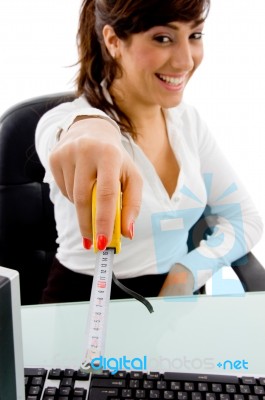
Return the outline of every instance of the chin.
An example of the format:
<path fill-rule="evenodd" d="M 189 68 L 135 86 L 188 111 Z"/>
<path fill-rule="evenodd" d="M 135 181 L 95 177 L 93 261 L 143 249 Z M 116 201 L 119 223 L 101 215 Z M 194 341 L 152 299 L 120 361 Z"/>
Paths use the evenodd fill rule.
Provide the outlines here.
<path fill-rule="evenodd" d="M 182 101 L 183 99 L 183 95 L 182 93 L 177 96 L 173 96 L 165 98 L 165 96 L 163 99 L 161 98 L 160 106 L 165 109 L 177 107 Z"/>
<path fill-rule="evenodd" d="M 181 104 L 182 100 L 182 96 L 180 99 L 174 101 L 166 102 L 162 102 L 161 105 L 162 108 L 167 109 L 176 107 Z"/>

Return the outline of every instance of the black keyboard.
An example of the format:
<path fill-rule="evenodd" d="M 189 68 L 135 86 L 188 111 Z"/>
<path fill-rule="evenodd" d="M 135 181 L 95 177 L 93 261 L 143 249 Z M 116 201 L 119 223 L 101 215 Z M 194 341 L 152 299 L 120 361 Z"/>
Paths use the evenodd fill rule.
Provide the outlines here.
<path fill-rule="evenodd" d="M 166 399 L 189 400 L 265 400 L 265 377 L 256 378 L 248 376 L 239 377 L 228 375 L 218 375 L 185 373 L 165 372 L 166 373 L 153 372 L 147 373 L 139 371 L 119 371 L 113 375 L 108 371 L 104 371 L 99 374 L 88 374 L 70 369 L 53 369 L 48 371 L 42 368 L 25 368 L 25 378 L 26 400 L 129 400 Z"/>

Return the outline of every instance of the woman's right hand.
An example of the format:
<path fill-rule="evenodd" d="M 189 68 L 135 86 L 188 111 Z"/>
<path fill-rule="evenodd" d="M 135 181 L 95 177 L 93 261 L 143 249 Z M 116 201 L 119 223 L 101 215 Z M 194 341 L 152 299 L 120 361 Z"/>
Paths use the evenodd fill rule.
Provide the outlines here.
<path fill-rule="evenodd" d="M 107 239 L 107 244 L 111 241 L 114 223 L 119 185 L 120 180 L 123 194 L 122 201 L 121 224 L 122 236 L 132 238 L 134 223 L 140 210 L 142 186 L 142 179 L 139 171 L 121 142 L 121 135 L 117 128 L 105 119 L 100 118 L 90 118 L 83 116 L 76 120 L 67 132 L 63 131 L 61 135 L 60 140 L 50 155 L 50 161 L 51 169 L 57 184 L 62 193 L 75 205 L 82 237 L 92 241 L 92 219 L 91 214 L 92 206 L 91 202 L 92 194 L 92 189 L 97 179 L 97 202 L 96 235 Z"/>

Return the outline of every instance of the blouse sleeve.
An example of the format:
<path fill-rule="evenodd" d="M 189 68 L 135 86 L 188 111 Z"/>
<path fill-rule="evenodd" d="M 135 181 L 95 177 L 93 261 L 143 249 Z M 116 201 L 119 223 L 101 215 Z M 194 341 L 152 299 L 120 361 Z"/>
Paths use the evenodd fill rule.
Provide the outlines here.
<path fill-rule="evenodd" d="M 213 273 L 223 266 L 228 266 L 235 261 L 248 253 L 259 240 L 262 234 L 263 224 L 255 206 L 243 184 L 218 146 L 213 136 L 209 131 L 205 124 L 196 113 L 195 116 L 196 121 L 197 143 L 201 169 L 201 173 L 203 177 L 207 194 L 207 206 L 205 210 L 205 218 L 212 231 L 212 233 L 199 243 L 199 246 L 181 258 L 180 263 L 186 266 L 194 273 L 195 283 L 195 289 L 203 286 Z"/>
<path fill-rule="evenodd" d="M 84 97 L 78 97 L 75 101 L 63 103 L 44 114 L 37 125 L 35 136 L 35 144 L 37 152 L 41 162 L 45 169 L 45 174 L 44 181 L 49 183 L 54 180 L 49 165 L 49 156 L 57 142 L 57 135 L 59 131 L 68 129 L 77 116 L 83 115 L 96 116 L 100 116 L 108 120 L 119 129 L 118 125 L 104 112 L 90 106 Z"/>

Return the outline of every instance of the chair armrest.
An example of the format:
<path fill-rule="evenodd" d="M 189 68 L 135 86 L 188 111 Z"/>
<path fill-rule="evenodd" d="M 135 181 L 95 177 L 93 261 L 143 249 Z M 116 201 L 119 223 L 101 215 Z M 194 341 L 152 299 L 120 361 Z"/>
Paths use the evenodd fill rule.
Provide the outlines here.
<path fill-rule="evenodd" d="M 252 253 L 248 253 L 247 255 L 236 261 L 231 265 L 234 271 L 237 275 L 243 286 L 246 292 L 265 291 L 265 269 L 262 265 Z"/>

